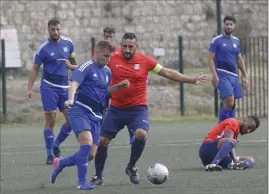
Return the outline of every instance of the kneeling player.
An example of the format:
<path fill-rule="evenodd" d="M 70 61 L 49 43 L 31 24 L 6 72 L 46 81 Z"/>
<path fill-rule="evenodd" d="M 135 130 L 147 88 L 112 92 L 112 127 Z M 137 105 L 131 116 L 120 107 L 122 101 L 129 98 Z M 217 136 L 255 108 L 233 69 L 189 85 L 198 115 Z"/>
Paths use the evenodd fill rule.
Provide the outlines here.
<path fill-rule="evenodd" d="M 252 168 L 254 164 L 254 158 L 247 156 L 236 156 L 234 148 L 237 143 L 237 138 L 239 134 L 243 135 L 251 133 L 255 131 L 259 127 L 260 123 L 259 119 L 254 116 L 250 116 L 242 120 L 238 120 L 233 118 L 229 118 L 221 122 L 212 129 L 204 140 L 200 148 L 199 153 L 200 158 L 204 166 L 206 171 L 220 171 L 224 168 L 232 169 L 236 169 L 240 170 L 248 168 Z"/>

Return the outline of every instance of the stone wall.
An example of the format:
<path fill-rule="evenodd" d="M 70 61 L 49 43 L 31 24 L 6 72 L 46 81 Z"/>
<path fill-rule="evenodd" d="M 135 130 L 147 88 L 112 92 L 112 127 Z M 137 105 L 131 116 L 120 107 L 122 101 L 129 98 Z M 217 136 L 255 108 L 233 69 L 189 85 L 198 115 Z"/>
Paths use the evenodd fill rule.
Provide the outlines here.
<path fill-rule="evenodd" d="M 22 63 L 28 70 L 32 65 L 33 56 L 41 41 L 47 38 L 47 21 L 55 16 L 60 19 L 62 23 L 62 33 L 72 39 L 75 45 L 78 61 L 81 62 L 90 58 L 90 54 L 91 46 L 90 41 L 91 37 L 95 37 L 100 40 L 102 37 L 102 28 L 109 25 L 116 27 L 118 42 L 124 32 L 129 31 L 135 32 L 139 38 L 141 51 L 151 56 L 153 52 L 153 48 L 158 47 L 163 47 L 166 51 L 166 56 L 160 59 L 161 63 L 171 67 L 177 67 L 178 39 L 179 34 L 184 37 L 183 48 L 184 46 L 184 61 L 186 65 L 205 65 L 207 48 L 212 35 L 216 33 L 216 18 L 215 9 L 216 5 L 214 0 L 198 1 L 191 0 L 187 1 L 182 0 L 156 1 L 143 1 L 127 0 L 123 1 L 1 1 L 1 27 L 14 26 L 18 31 L 20 44 Z M 242 36 L 267 36 L 268 8 L 266 0 L 249 1 L 227 0 L 222 0 L 222 10 L 223 16 L 229 14 L 235 15 L 238 20 L 237 30 L 236 34 Z"/>

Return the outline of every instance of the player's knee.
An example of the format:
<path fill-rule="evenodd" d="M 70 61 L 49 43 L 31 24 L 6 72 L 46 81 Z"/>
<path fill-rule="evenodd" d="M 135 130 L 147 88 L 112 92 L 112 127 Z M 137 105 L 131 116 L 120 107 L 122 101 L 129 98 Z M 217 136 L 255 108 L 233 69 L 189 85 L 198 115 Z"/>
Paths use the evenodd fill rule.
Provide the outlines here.
<path fill-rule="evenodd" d="M 83 131 L 79 133 L 78 136 L 78 140 L 81 146 L 82 145 L 92 145 L 92 139 L 91 132 L 89 131 Z"/>
<path fill-rule="evenodd" d="M 229 142 L 233 144 L 234 148 L 236 146 L 237 142 L 235 139 L 231 138 L 223 138 L 219 140 L 218 144 L 218 148 L 222 147 L 222 146 L 225 142 Z"/>
<path fill-rule="evenodd" d="M 136 139 L 141 140 L 146 140 L 147 138 L 147 131 L 142 129 L 138 129 L 135 131 L 135 135 Z"/>
<path fill-rule="evenodd" d="M 229 97 L 224 100 L 224 105 L 226 109 L 230 110 L 234 109 L 235 105 L 234 101 L 234 97 Z"/>
<path fill-rule="evenodd" d="M 100 137 L 100 141 L 99 146 L 104 147 L 108 147 L 108 146 L 110 143 L 110 139 L 109 139 L 106 137 Z"/>
<path fill-rule="evenodd" d="M 232 138 L 225 138 L 226 143 L 227 142 L 231 142 L 235 147 L 237 143 L 237 142 L 238 141 Z"/>
<path fill-rule="evenodd" d="M 56 117 L 56 112 L 54 111 L 48 111 L 50 112 L 45 112 L 45 128 L 49 128 L 50 129 L 54 128 Z"/>

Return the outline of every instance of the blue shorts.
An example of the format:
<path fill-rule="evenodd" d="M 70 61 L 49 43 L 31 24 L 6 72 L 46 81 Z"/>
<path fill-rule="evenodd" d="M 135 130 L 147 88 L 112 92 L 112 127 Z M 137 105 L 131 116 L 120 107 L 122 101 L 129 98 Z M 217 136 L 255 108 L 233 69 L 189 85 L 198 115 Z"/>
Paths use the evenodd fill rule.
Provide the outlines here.
<path fill-rule="evenodd" d="M 217 146 L 218 144 L 218 140 L 216 141 L 206 142 L 201 145 L 199 152 L 199 156 L 201 160 L 203 165 L 205 166 L 209 164 L 213 161 L 214 158 L 217 154 L 219 150 Z M 224 157 L 222 161 L 218 164 L 223 168 L 227 168 L 228 164 L 232 162 L 232 159 L 229 154 L 228 156 Z"/>
<path fill-rule="evenodd" d="M 64 103 L 68 100 L 68 88 L 66 89 L 57 88 L 49 87 L 41 87 L 40 90 L 41 98 L 44 112 L 45 111 L 53 111 L 57 110 L 57 107 L 61 112 L 64 108 L 65 109 Z"/>
<path fill-rule="evenodd" d="M 230 96 L 234 96 L 236 98 L 242 98 L 242 91 L 238 76 L 231 75 L 227 73 L 218 71 L 217 72 L 219 79 L 219 83 L 217 87 L 219 91 L 221 99 L 223 99 Z"/>
<path fill-rule="evenodd" d="M 117 133 L 126 126 L 127 126 L 130 131 L 131 129 L 134 133 L 137 129 L 142 129 L 146 131 L 150 130 L 149 129 L 149 119 L 148 110 L 147 106 L 139 106 L 128 108 L 118 108 L 111 106 L 110 106 L 107 111 L 102 123 L 101 128 L 101 136 L 110 139 L 110 140 L 116 137 Z"/>
<path fill-rule="evenodd" d="M 81 106 L 74 103 L 72 107 L 69 109 L 68 110 L 68 119 L 74 132 L 77 137 L 79 133 L 83 131 L 90 131 L 92 135 L 93 143 L 94 144 L 98 145 L 100 140 L 100 128 L 101 118 L 98 118 L 92 114 L 89 110 Z"/>

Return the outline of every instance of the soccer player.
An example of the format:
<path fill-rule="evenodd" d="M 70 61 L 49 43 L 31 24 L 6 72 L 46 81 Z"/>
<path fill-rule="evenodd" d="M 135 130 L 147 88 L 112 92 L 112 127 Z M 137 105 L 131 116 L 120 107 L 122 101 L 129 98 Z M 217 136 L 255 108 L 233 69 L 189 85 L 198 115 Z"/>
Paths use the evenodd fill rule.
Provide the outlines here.
<path fill-rule="evenodd" d="M 103 30 L 103 39 L 109 41 L 111 41 L 114 45 L 115 43 L 115 35 L 116 31 L 114 27 L 105 27 Z M 116 46 L 115 52 L 119 52 L 121 51 L 121 47 L 120 46 Z M 93 57 L 95 53 L 95 49 L 94 47 L 92 54 Z"/>
<path fill-rule="evenodd" d="M 124 88 L 112 94 L 111 102 L 103 121 L 101 128 L 101 134 L 100 142 L 95 159 L 96 174 L 92 179 L 92 183 L 99 185 L 105 184 L 102 176 L 105 163 L 107 156 L 108 146 L 111 140 L 115 138 L 118 132 L 126 126 L 134 130 L 135 132 L 135 139 L 131 147 L 131 153 L 130 160 L 126 168 L 126 174 L 130 177 L 130 181 L 135 184 L 139 184 L 139 178 L 136 166 L 135 165 L 140 157 L 144 149 L 149 128 L 149 121 L 146 90 L 147 88 L 147 80 L 148 72 L 153 72 L 159 75 L 174 81 L 195 84 L 202 84 L 206 82 L 207 77 L 203 75 L 200 75 L 196 77 L 190 77 L 182 74 L 174 70 L 163 67 L 155 60 L 149 57 L 137 52 L 138 44 L 136 35 L 132 33 L 125 33 L 122 39 L 121 46 L 122 52 L 113 55 L 110 60 L 108 66 L 111 70 L 112 74 L 112 85 L 118 83 L 123 80 L 126 79 L 130 81 L 130 88 Z"/>
<path fill-rule="evenodd" d="M 232 16 L 226 16 L 223 21 L 224 23 L 224 33 L 221 34 L 213 38 L 210 45 L 208 59 L 209 57 L 209 67 L 213 77 L 212 82 L 214 87 L 218 88 L 223 105 L 219 113 L 219 123 L 227 118 L 235 118 L 235 99 L 242 97 L 242 93 L 240 84 L 237 72 L 237 65 L 238 63 L 238 68 L 241 72 L 243 76 L 242 84 L 246 88 L 248 84 L 248 77 L 245 66 L 244 61 L 241 55 L 240 48 L 240 42 L 238 38 L 232 35 L 234 30 L 236 19 Z"/>
<path fill-rule="evenodd" d="M 251 133 L 255 131 L 259 127 L 260 123 L 259 119 L 255 116 L 249 116 L 242 120 L 238 120 L 234 118 L 230 118 L 226 119 L 218 124 L 213 128 L 211 129 L 209 133 L 205 138 L 200 148 L 199 153 L 200 158 L 204 166 L 206 171 L 220 171 L 224 168 L 233 169 L 237 169 L 235 170 L 241 169 L 252 168 L 254 164 L 254 159 L 249 156 L 236 156 L 235 149 L 234 149 L 237 143 L 237 139 L 239 134 L 243 135 Z"/>
<path fill-rule="evenodd" d="M 114 45 L 115 43 L 115 37 L 116 29 L 113 27 L 105 27 L 103 30 L 103 36 L 104 40 L 111 41 Z M 129 142 L 131 145 L 134 140 L 134 131 L 132 129 L 128 128 L 129 138 Z M 121 52 L 121 48 L 120 46 L 116 46 L 115 52 Z M 91 158 L 89 159 L 93 159 L 94 158 L 94 154 L 92 155 L 91 153 Z M 108 97 L 107 101 L 107 105 L 109 105 L 109 100 L 110 100 Z M 92 56 L 93 55 L 94 57 L 95 50 L 94 48 Z"/>
<path fill-rule="evenodd" d="M 59 134 L 54 143 L 54 136 L 53 129 L 55 124 L 56 114 L 57 107 L 64 115 L 67 119 L 67 110 L 64 106 L 64 102 L 68 99 L 68 69 L 72 70 L 76 68 L 77 64 L 75 58 L 74 46 L 71 39 L 61 36 L 60 35 L 60 21 L 53 19 L 48 22 L 48 28 L 49 38 L 40 45 L 36 53 L 33 66 L 29 76 L 27 96 L 28 101 L 32 96 L 32 89 L 38 73 L 40 67 L 43 63 L 43 70 L 40 88 L 41 97 L 43 106 L 45 120 L 44 129 L 44 136 L 46 147 L 47 153 L 47 157 L 46 164 L 52 164 L 54 156 L 59 157 L 61 153 L 59 147 L 61 143 L 66 139 L 71 131 L 71 127 L 67 120 L 62 126 Z M 60 59 L 69 59 L 71 63 L 67 67 Z"/>
<path fill-rule="evenodd" d="M 54 183 L 60 172 L 66 167 L 77 165 L 78 175 L 78 181 L 77 188 L 81 190 L 90 190 L 95 188 L 95 185 L 89 184 L 86 177 L 88 166 L 88 159 L 92 146 L 99 143 L 100 131 L 100 122 L 101 122 L 105 105 L 105 100 L 109 92 L 113 92 L 122 87 L 128 87 L 128 82 L 124 81 L 113 86 L 109 87 L 111 75 L 106 69 L 105 67 L 109 60 L 111 55 L 115 48 L 109 41 L 100 41 L 96 47 L 96 52 L 93 61 L 88 61 L 79 66 L 72 74 L 70 78 L 69 100 L 65 102 L 66 106 L 70 108 L 68 111 L 68 118 L 80 144 L 79 151 L 68 157 L 61 159 L 57 157 L 54 161 L 54 168 L 51 175 L 51 182 Z"/>

